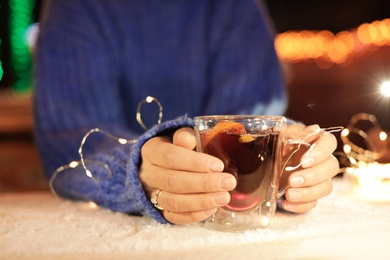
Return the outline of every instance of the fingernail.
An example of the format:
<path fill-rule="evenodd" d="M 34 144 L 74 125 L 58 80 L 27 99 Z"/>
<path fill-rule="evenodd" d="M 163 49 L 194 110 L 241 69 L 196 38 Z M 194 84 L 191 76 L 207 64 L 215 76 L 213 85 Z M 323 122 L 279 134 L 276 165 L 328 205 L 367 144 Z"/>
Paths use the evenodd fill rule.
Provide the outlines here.
<path fill-rule="evenodd" d="M 209 162 L 208 169 L 213 172 L 221 172 L 224 168 L 224 166 L 222 162 L 218 161 L 211 161 L 213 162 Z"/>
<path fill-rule="evenodd" d="M 285 200 L 286 201 L 283 201 L 281 208 L 282 208 L 287 211 L 290 211 L 295 208 L 295 204 L 291 203 L 289 203 L 289 202 Z"/>
<path fill-rule="evenodd" d="M 298 191 L 290 191 L 288 195 L 290 201 L 299 201 L 302 197 L 302 193 Z"/>
<path fill-rule="evenodd" d="M 219 188 L 225 190 L 230 190 L 235 188 L 236 184 L 236 179 L 233 177 L 223 177 L 225 178 L 221 178 L 219 182 Z"/>
<path fill-rule="evenodd" d="M 215 208 L 213 209 L 211 209 L 203 211 L 203 214 L 208 217 L 209 216 L 210 216 L 216 213 L 217 209 Z"/>
<path fill-rule="evenodd" d="M 302 166 L 303 168 L 307 168 L 313 166 L 314 164 L 314 158 L 312 157 L 305 157 L 302 162 Z"/>
<path fill-rule="evenodd" d="M 213 199 L 213 203 L 218 206 L 223 206 L 227 204 L 229 202 L 230 198 L 229 194 L 227 193 L 223 193 L 216 195 Z"/>
<path fill-rule="evenodd" d="M 304 178 L 301 176 L 291 176 L 290 183 L 291 186 L 294 187 L 298 187 L 304 184 Z"/>

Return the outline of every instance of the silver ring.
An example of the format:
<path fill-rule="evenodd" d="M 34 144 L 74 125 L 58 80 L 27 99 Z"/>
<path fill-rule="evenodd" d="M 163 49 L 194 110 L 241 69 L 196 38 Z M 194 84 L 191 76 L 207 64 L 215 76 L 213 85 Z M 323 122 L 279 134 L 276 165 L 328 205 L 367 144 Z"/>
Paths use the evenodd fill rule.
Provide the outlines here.
<path fill-rule="evenodd" d="M 155 207 L 160 210 L 165 210 L 160 206 L 158 204 L 158 198 L 160 194 L 163 191 L 161 190 L 157 189 L 153 191 L 151 197 L 150 202 L 151 200 L 151 202 L 154 206 Z"/>

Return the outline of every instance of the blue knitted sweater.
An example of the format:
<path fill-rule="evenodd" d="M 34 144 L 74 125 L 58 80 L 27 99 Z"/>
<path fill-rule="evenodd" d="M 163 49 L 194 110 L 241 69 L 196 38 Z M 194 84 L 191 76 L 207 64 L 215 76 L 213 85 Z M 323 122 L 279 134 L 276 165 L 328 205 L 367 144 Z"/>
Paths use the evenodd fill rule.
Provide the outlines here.
<path fill-rule="evenodd" d="M 59 195 L 70 199 L 91 200 L 103 207 L 130 214 L 148 216 L 166 224 L 165 219 L 150 203 L 137 176 L 140 163 L 140 148 L 151 137 L 168 133 L 180 127 L 193 125 L 192 118 L 197 115 L 216 114 L 282 114 L 286 108 L 283 81 L 279 64 L 274 48 L 274 32 L 263 4 L 251 0 L 51 0 L 46 18 L 41 22 L 36 54 L 36 86 L 34 100 L 36 142 L 48 179 L 58 167 L 79 159 L 78 149 L 83 136 L 92 128 L 99 128 L 119 137 L 136 140 L 135 144 L 123 145 L 97 134 L 87 139 L 84 152 L 86 159 L 106 163 L 113 174 L 109 176 L 95 163 L 86 166 L 93 169 L 95 179 L 88 178 L 81 167 L 66 170 L 58 174 L 53 185 Z M 163 106 L 163 124 L 156 125 L 158 110 L 152 104 L 142 106 L 142 120 L 151 129 L 145 132 L 136 121 L 137 104 L 147 96 L 156 97 Z"/>

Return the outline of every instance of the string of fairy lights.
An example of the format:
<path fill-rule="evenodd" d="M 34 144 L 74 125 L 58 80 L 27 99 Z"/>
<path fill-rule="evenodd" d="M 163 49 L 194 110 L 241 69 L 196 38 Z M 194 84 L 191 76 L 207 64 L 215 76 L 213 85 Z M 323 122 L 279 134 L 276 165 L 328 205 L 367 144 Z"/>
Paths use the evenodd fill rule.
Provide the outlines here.
<path fill-rule="evenodd" d="M 381 47 L 390 45 L 390 17 L 380 21 L 379 20 L 368 23 L 363 23 L 355 29 L 348 31 L 344 31 L 334 34 L 328 30 L 314 31 L 305 30 L 297 31 L 287 31 L 276 36 L 275 43 L 275 47 L 278 55 L 281 60 L 291 62 L 298 62 L 310 60 L 314 61 L 320 68 L 325 69 L 332 67 L 332 65 L 337 64 L 341 66 L 346 66 L 350 64 L 354 57 L 361 56 L 370 51 L 375 51 Z"/>
<path fill-rule="evenodd" d="M 314 31 L 305 30 L 297 31 L 287 31 L 276 36 L 275 43 L 275 49 L 280 60 L 294 63 L 308 61 L 314 61 L 317 66 L 322 69 L 328 69 L 336 64 L 344 67 L 349 65 L 355 57 L 360 57 L 369 52 L 373 52 L 384 46 L 390 46 L 390 17 L 382 20 L 377 20 L 370 23 L 364 23 L 352 30 L 348 31 L 344 31 L 334 34 L 328 30 Z M 384 97 L 390 97 L 390 83 L 389 79 L 383 79 L 380 88 Z"/>
<path fill-rule="evenodd" d="M 314 31 L 305 30 L 297 31 L 289 31 L 278 34 L 275 40 L 275 47 L 279 58 L 283 61 L 294 62 L 298 62 L 310 60 L 315 62 L 319 68 L 326 69 L 331 67 L 335 64 L 342 66 L 346 66 L 350 64 L 354 57 L 362 56 L 369 51 L 375 51 L 381 47 L 390 45 L 390 17 L 380 21 L 379 20 L 368 23 L 364 23 L 355 29 L 348 31 L 344 31 L 334 34 L 328 30 Z M 8 0 L 8 11 L 9 15 L 8 26 L 10 45 L 10 62 L 14 79 L 12 86 L 13 90 L 19 92 L 23 92 L 31 90 L 33 85 L 31 51 L 30 53 L 29 44 L 26 38 L 26 33 L 29 27 L 34 23 L 33 12 L 36 4 L 35 0 Z M 2 59 L 2 40 L 0 37 L 0 82 L 5 74 Z"/>

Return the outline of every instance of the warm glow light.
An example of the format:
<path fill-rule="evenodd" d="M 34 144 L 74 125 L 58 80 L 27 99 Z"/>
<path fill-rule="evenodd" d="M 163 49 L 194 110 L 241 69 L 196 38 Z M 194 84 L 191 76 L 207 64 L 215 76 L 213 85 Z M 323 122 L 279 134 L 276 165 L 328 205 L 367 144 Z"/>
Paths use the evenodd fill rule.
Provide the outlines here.
<path fill-rule="evenodd" d="M 348 136 L 350 132 L 348 128 L 344 128 L 341 133 L 341 135 L 345 137 L 346 136 Z"/>
<path fill-rule="evenodd" d="M 153 102 L 153 97 L 149 96 L 146 98 L 146 102 L 149 103 Z"/>
<path fill-rule="evenodd" d="M 387 139 L 387 135 L 386 132 L 381 131 L 379 137 L 381 141 L 385 141 Z"/>
<path fill-rule="evenodd" d="M 374 51 L 383 46 L 390 45 L 390 17 L 380 21 L 374 21 L 371 23 L 363 23 L 355 29 L 350 31 L 344 31 L 340 32 L 335 35 L 331 32 L 326 30 L 318 31 L 311 31 L 307 30 L 297 31 L 289 31 L 279 34 L 275 39 L 275 48 L 279 57 L 282 61 L 299 62 L 303 60 L 314 60 L 317 65 L 323 69 L 330 68 L 333 64 L 337 64 L 341 66 L 345 66 L 349 64 L 353 57 L 357 57 L 362 55 L 368 51 Z"/>
<path fill-rule="evenodd" d="M 390 200 L 390 164 L 368 163 L 360 162 L 357 168 L 346 172 L 345 178 L 349 178 L 352 185 L 352 191 L 356 197 L 363 200 L 374 201 L 386 201 Z"/>
<path fill-rule="evenodd" d="M 71 161 L 73 162 L 69 163 L 69 167 L 72 168 L 76 168 L 79 164 L 79 162 L 75 161 Z"/>
<path fill-rule="evenodd" d="M 345 152 L 347 154 L 349 154 L 352 150 L 351 146 L 346 144 L 343 146 L 344 153 Z"/>
<path fill-rule="evenodd" d="M 121 144 L 125 144 L 129 141 L 126 139 L 122 138 L 118 138 L 118 142 Z"/>
<path fill-rule="evenodd" d="M 86 175 L 90 178 L 93 178 L 92 172 L 90 170 L 86 169 L 85 171 Z"/>
<path fill-rule="evenodd" d="M 98 208 L 98 205 L 95 203 L 91 201 L 88 203 L 88 204 L 90 208 L 94 209 Z"/>
<path fill-rule="evenodd" d="M 381 92 L 382 92 L 384 96 L 390 97 L 390 81 L 385 81 L 387 82 L 383 82 L 381 86 Z"/>

